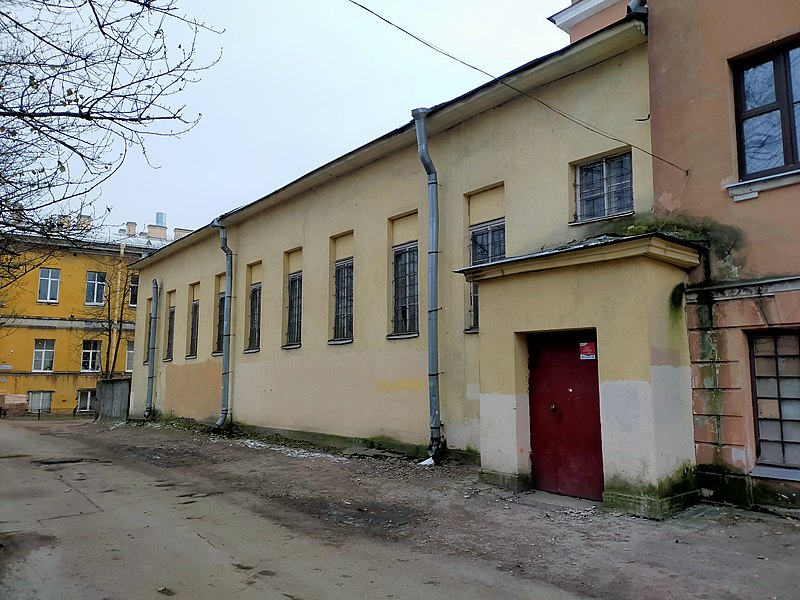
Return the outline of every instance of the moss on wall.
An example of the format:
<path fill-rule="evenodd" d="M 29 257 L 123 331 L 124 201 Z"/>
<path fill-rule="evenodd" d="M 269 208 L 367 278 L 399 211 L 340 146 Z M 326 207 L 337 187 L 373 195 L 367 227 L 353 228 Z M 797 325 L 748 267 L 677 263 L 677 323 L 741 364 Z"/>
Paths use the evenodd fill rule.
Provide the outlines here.
<path fill-rule="evenodd" d="M 669 475 L 653 483 L 633 481 L 617 476 L 611 477 L 606 483 L 603 499 L 605 507 L 652 519 L 663 519 L 696 502 L 699 497 L 696 467 L 687 461 Z"/>

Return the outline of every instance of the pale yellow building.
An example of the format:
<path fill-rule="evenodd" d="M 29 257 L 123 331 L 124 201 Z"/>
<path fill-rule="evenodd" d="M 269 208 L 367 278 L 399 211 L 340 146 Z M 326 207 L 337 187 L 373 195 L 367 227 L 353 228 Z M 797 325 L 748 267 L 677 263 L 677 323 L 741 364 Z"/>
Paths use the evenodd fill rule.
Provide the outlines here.
<path fill-rule="evenodd" d="M 426 447 L 430 443 L 426 321 L 429 308 L 438 313 L 441 416 L 446 447 L 479 454 L 484 475 L 489 480 L 599 499 L 639 514 L 662 515 L 694 498 L 691 390 L 682 290 L 687 270 L 699 264 L 695 246 L 664 235 L 627 235 L 631 216 L 650 214 L 654 199 L 650 147 L 647 40 L 644 23 L 633 16 L 432 110 L 427 115 L 428 147 L 439 176 L 439 306 L 427 307 L 429 231 L 427 179 L 420 162 L 413 122 L 317 169 L 272 194 L 218 218 L 233 254 L 229 401 L 232 420 L 300 436 L 312 433 Z M 223 314 L 226 261 L 217 227 L 205 227 L 140 261 L 142 310 L 137 313 L 131 415 L 144 414 L 148 395 L 148 366 L 152 371 L 151 399 L 156 410 L 215 422 L 221 411 Z M 147 342 L 154 289 L 157 293 L 154 363 L 148 365 Z"/>

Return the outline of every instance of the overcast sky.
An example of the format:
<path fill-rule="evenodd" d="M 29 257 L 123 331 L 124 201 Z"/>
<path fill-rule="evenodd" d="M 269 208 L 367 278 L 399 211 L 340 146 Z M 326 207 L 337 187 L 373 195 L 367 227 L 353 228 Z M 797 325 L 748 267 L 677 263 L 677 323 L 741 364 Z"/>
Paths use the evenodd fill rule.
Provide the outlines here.
<path fill-rule="evenodd" d="M 124 166 L 103 188 L 98 207 L 112 206 L 109 225 L 135 221 L 141 226 L 155 222 L 155 212 L 166 212 L 168 227 L 201 228 L 221 213 L 262 197 L 319 166 L 410 121 L 412 108 L 439 104 L 483 84 L 489 79 L 435 52 L 345 0 L 270 0 L 223 2 L 216 0 L 181 0 L 183 9 L 225 33 L 202 36 L 200 58 L 213 58 L 222 48 L 222 60 L 179 97 L 189 115 L 203 114 L 199 125 L 179 139 L 153 139 L 146 145 L 153 170 L 136 151 L 130 153 Z M 570 4 L 569 0 L 361 0 L 362 4 L 439 47 L 497 76 L 568 43 L 567 36 L 545 19 Z"/>

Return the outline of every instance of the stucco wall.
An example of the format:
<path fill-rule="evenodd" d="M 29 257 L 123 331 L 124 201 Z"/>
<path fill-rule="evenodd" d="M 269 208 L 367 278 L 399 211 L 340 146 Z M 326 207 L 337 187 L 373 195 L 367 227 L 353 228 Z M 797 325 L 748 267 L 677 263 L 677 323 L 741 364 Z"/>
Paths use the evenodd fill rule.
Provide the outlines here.
<path fill-rule="evenodd" d="M 410 145 L 349 174 L 256 213 L 229 228 L 228 239 L 235 256 L 232 360 L 233 370 L 232 405 L 234 419 L 262 426 L 363 437 L 386 436 L 415 444 L 428 442 L 428 413 L 425 321 L 427 230 L 426 179 L 414 146 Z M 430 139 L 430 150 L 440 174 L 440 341 L 442 415 L 449 446 L 480 448 L 480 377 L 477 354 L 485 332 L 467 335 L 468 291 L 463 277 L 451 271 L 469 264 L 468 195 L 503 183 L 508 255 L 519 254 L 586 235 L 589 225 L 570 225 L 574 215 L 572 163 L 627 148 L 623 144 L 604 138 L 552 113 L 530 98 L 522 97 L 470 119 Z M 156 406 L 200 418 L 208 418 L 219 403 L 219 357 L 210 357 L 215 315 L 214 277 L 224 271 L 224 257 L 214 233 L 184 241 L 186 248 L 142 268 L 141 307 L 149 295 L 149 281 L 156 276 L 165 293 L 175 289 L 176 306 L 175 357 L 166 365 L 157 351 Z M 648 114 L 646 46 L 641 46 L 536 91 L 542 99 L 640 146 L 649 147 L 649 126 L 635 119 Z M 419 254 L 420 335 L 415 339 L 389 340 L 391 297 L 391 219 L 416 211 Z M 331 238 L 352 231 L 354 262 L 354 338 L 351 344 L 330 346 Z M 285 339 L 286 273 L 284 253 L 302 247 L 303 281 L 302 346 L 282 350 Z M 245 354 L 247 265 L 260 261 L 263 273 L 261 349 Z M 652 165 L 647 155 L 633 150 L 635 209 L 647 213 L 652 205 Z M 200 340 L 197 359 L 183 358 L 188 323 L 189 285 L 200 281 Z M 138 355 L 133 384 L 134 413 L 143 411 L 147 373 Z M 146 325 L 145 309 L 138 312 L 137 348 L 143 348 Z M 197 377 L 176 374 L 189 365 L 202 364 Z M 163 344 L 163 295 L 157 339 Z"/>

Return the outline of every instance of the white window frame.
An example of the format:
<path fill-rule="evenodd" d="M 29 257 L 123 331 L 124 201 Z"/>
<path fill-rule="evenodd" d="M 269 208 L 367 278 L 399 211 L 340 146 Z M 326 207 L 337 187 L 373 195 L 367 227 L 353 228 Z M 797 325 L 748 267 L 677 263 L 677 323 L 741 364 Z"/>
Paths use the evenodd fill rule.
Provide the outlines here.
<path fill-rule="evenodd" d="M 126 365 L 125 370 L 128 374 L 133 371 L 134 362 L 135 358 L 135 349 L 133 340 L 128 340 L 126 348 Z"/>
<path fill-rule="evenodd" d="M 129 307 L 137 307 L 138 302 L 139 280 L 139 275 L 138 274 L 134 275 L 131 275 L 130 279 L 129 292 Z"/>
<path fill-rule="evenodd" d="M 34 347 L 32 372 L 53 372 L 54 370 L 55 339 L 34 339 Z M 46 367 L 49 359 L 49 368 Z M 41 347 L 36 346 L 41 342 Z"/>
<path fill-rule="evenodd" d="M 582 223 L 633 214 L 634 210 L 633 167 L 632 154 L 629 150 L 608 155 L 601 158 L 576 165 L 574 171 L 574 186 L 575 190 L 574 205 L 574 223 Z M 609 183 L 608 164 L 610 160 L 627 156 L 630 166 L 629 181 L 627 181 L 630 195 L 630 205 L 612 212 L 609 203 L 611 192 Z M 584 216 L 584 204 L 582 197 L 581 174 L 582 170 L 599 164 L 603 165 L 603 213 L 600 215 Z"/>
<path fill-rule="evenodd" d="M 86 276 L 86 300 L 85 304 L 88 306 L 103 306 L 105 301 L 106 273 L 104 272 L 87 271 Z M 92 290 L 91 299 L 90 298 L 90 285 Z M 100 297 L 98 301 L 98 292 Z"/>
<path fill-rule="evenodd" d="M 77 412 L 91 412 L 94 410 L 93 406 L 96 402 L 97 399 L 96 394 L 96 390 L 90 389 L 82 389 L 78 390 L 77 397 Z M 84 408 L 81 407 L 81 397 L 84 393 L 86 396 L 86 407 Z"/>
<path fill-rule="evenodd" d="M 81 372 L 97 372 L 101 370 L 101 362 L 102 342 L 99 340 L 83 340 L 81 358 Z M 88 368 L 83 366 L 88 363 Z M 89 344 L 90 348 L 87 348 L 87 344 Z"/>
<path fill-rule="evenodd" d="M 60 286 L 60 269 L 54 268 L 41 268 L 39 274 L 39 287 L 37 291 L 37 302 L 49 304 L 58 304 L 59 300 Z M 45 280 L 47 282 L 46 289 L 45 298 L 41 298 L 42 284 Z M 50 298 L 53 286 L 55 286 L 55 299 Z"/>
<path fill-rule="evenodd" d="M 42 391 L 36 390 L 28 392 L 28 398 L 29 412 L 33 413 L 36 412 L 45 412 L 49 413 L 51 409 L 53 391 Z M 46 398 L 46 407 L 42 406 L 43 402 Z M 36 402 L 36 406 L 34 406 L 34 402 Z"/>

